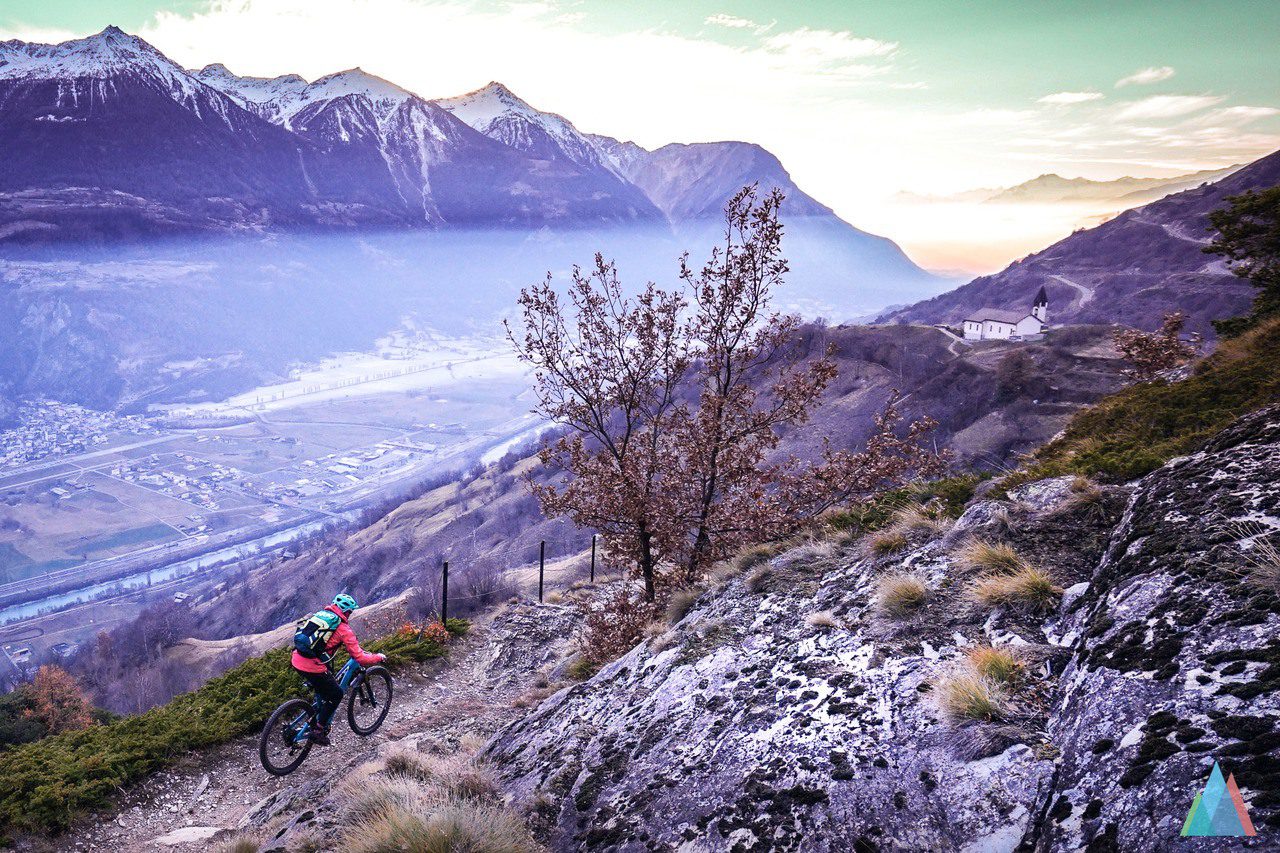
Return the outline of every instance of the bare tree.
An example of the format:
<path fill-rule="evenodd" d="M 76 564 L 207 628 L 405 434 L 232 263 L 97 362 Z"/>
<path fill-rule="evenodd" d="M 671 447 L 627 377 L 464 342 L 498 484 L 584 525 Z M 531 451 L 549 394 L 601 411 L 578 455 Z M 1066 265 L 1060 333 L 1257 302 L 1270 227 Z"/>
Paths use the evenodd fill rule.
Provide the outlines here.
<path fill-rule="evenodd" d="M 541 461 L 570 473 L 559 483 L 528 482 L 548 515 L 569 514 L 577 523 L 601 530 L 612 553 L 639 563 L 648 601 L 654 600 L 659 563 L 669 566 L 679 581 L 693 581 L 711 562 L 742 545 L 790 532 L 812 523 L 823 510 L 861 490 L 896 484 L 908 476 L 938 470 L 942 460 L 922 443 L 933 423 L 926 418 L 912 424 L 900 438 L 896 397 L 889 402 L 865 451 L 855 454 L 826 447 L 821 460 L 809 464 L 792 457 L 776 458 L 783 431 L 805 423 L 837 371 L 829 353 L 805 363 L 793 343 L 800 321 L 771 311 L 772 292 L 787 272 L 779 213 L 784 196 L 777 189 L 761 199 L 755 187 L 746 187 L 727 203 L 724 242 L 697 273 L 682 259 L 679 279 L 690 297 L 649 284 L 635 300 L 624 297 L 614 266 L 598 255 L 590 275 L 575 268 L 566 307 L 548 281 L 521 294 L 524 336 L 510 335 L 520 357 L 533 365 L 540 413 L 569 428 L 563 437 L 541 450 Z"/>
<path fill-rule="evenodd" d="M 1114 342 L 1121 355 L 1132 366 L 1123 371 L 1125 375 L 1138 381 L 1149 381 L 1162 372 L 1189 362 L 1198 354 L 1201 343 L 1200 334 L 1192 334 L 1186 342 L 1182 340 L 1181 333 L 1187 317 L 1181 310 L 1165 316 L 1160 329 L 1153 333 L 1145 333 L 1135 329 L 1122 329 L 1115 332 Z"/>
<path fill-rule="evenodd" d="M 550 281 L 521 292 L 524 333 L 519 339 L 508 326 L 508 334 L 520 358 L 533 366 L 539 414 L 569 428 L 561 437 L 539 450 L 540 461 L 574 473 L 566 483 L 539 483 L 531 475 L 526 479 L 548 516 L 567 514 L 578 524 L 600 530 L 615 553 L 639 564 L 649 599 L 655 594 L 655 572 L 660 556 L 656 541 L 671 509 L 660 483 L 670 447 L 662 441 L 668 415 L 676 403 L 676 391 L 689 365 L 687 341 L 680 324 L 683 297 L 649 284 L 637 298 L 624 296 L 614 265 L 598 254 L 589 273 L 574 267 L 566 307 Z"/>

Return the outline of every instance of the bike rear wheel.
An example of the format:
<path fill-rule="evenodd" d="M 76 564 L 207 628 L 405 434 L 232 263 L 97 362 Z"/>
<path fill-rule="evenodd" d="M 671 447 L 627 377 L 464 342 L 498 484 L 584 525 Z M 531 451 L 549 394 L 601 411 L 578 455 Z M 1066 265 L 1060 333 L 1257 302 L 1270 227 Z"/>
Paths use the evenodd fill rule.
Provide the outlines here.
<path fill-rule="evenodd" d="M 389 673 L 385 668 L 375 666 L 364 671 L 350 691 L 348 699 L 348 717 L 350 726 L 358 735 L 367 736 L 373 734 L 382 724 L 388 713 L 393 693 L 393 683 Z"/>
<path fill-rule="evenodd" d="M 304 736 L 299 738 L 300 733 L 313 723 L 314 708 L 311 702 L 301 699 L 292 699 L 277 708 L 269 718 L 261 734 L 259 752 L 262 765 L 271 774 L 281 776 L 290 774 L 305 760 L 313 744 Z"/>

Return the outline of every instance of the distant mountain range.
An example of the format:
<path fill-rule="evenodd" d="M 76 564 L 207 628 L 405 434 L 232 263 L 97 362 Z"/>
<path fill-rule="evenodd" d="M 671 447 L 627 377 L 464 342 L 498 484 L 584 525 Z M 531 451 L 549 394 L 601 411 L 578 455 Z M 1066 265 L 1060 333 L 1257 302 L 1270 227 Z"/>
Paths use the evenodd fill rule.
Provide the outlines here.
<path fill-rule="evenodd" d="M 1049 247 L 1016 262 L 999 273 L 978 278 L 950 292 L 881 316 L 882 322 L 957 323 L 973 310 L 985 307 L 1013 309 L 1027 308 L 1041 286 L 1048 292 L 1050 324 L 1087 323 L 1118 323 L 1146 329 L 1157 328 L 1164 314 L 1179 308 L 1189 314 L 1192 329 L 1211 334 L 1210 320 L 1242 314 L 1252 300 L 1253 288 L 1229 272 L 1222 258 L 1201 251 L 1212 239 L 1206 215 L 1227 203 L 1225 198 L 1250 190 L 1280 185 L 1280 155 L 1279 151 L 1232 172 L 1228 176 L 1124 212 L 1096 228 L 1079 231 Z"/>
<path fill-rule="evenodd" d="M 923 195 L 907 192 L 899 193 L 899 200 L 929 202 L 1053 203 L 1066 202 L 1108 202 L 1133 205 L 1154 201 L 1167 195 L 1219 180 L 1240 169 L 1241 165 L 1233 165 L 1226 168 L 1207 170 L 1165 178 L 1145 178 L 1123 177 L 1105 182 L 1083 178 L 1066 178 L 1053 173 L 1045 174 L 1011 187 L 975 189 L 949 195 Z"/>
<path fill-rule="evenodd" d="M 57 45 L 0 43 L 0 159 L 0 241 L 25 244 L 208 233 L 261 233 L 284 229 L 602 228 L 659 225 L 672 237 L 685 237 L 683 226 L 717 219 L 726 200 L 747 182 L 787 191 L 786 218 L 796 233 L 796 268 L 803 267 L 807 243 L 834 254 L 822 258 L 823 269 L 840 287 L 816 295 L 815 303 L 849 314 L 938 292 L 943 281 L 918 268 L 891 241 L 857 230 L 796 187 L 778 159 L 757 145 L 738 142 L 667 146 L 651 152 L 631 143 L 582 133 L 564 117 L 537 110 L 496 81 L 470 94 L 433 101 L 355 68 L 308 82 L 295 74 L 267 79 L 236 76 L 221 64 L 187 72 L 140 38 L 110 26 L 97 35 Z"/>

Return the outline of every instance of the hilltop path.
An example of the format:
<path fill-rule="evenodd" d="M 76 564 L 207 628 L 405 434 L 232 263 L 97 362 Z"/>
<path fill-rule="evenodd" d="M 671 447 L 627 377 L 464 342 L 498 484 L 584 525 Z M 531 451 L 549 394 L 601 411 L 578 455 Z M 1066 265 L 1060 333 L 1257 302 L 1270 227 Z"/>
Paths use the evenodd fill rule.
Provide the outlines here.
<path fill-rule="evenodd" d="M 552 691 L 547 678 L 568 657 L 577 622 L 576 606 L 525 603 L 507 606 L 490 618 L 479 620 L 451 651 L 450 657 L 398 672 L 394 701 L 386 723 L 369 739 L 357 737 L 347 726 L 344 705 L 333 725 L 333 747 L 316 749 L 293 775 L 278 779 L 267 774 L 259 764 L 256 735 L 190 756 L 177 766 L 160 772 L 128 792 L 117 809 L 82 822 L 54 843 L 54 851 L 117 850 L 197 851 L 247 829 L 260 835 L 264 850 L 273 849 L 271 840 L 306 832 L 313 821 L 323 827 L 326 815 L 322 803 L 329 792 L 360 766 L 376 761 L 392 746 L 452 751 L 463 741 L 481 742 L 521 713 L 522 695 L 538 699 Z"/>

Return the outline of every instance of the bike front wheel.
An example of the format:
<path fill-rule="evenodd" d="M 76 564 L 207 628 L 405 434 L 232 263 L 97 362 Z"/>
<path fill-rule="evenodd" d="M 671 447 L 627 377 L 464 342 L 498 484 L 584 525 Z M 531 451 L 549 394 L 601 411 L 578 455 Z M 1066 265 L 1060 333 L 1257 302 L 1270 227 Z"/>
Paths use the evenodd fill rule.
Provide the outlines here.
<path fill-rule="evenodd" d="M 376 666 L 364 671 L 350 691 L 348 699 L 348 717 L 351 730 L 362 736 L 372 735 L 382 724 L 388 713 L 393 693 L 393 683 L 389 672 L 382 667 Z"/>
<path fill-rule="evenodd" d="M 277 708 L 269 718 L 261 734 L 259 752 L 262 765 L 271 774 L 281 776 L 289 775 L 304 761 L 312 747 L 312 742 L 305 736 L 313 720 L 314 708 L 310 702 L 302 699 L 292 699 Z"/>

